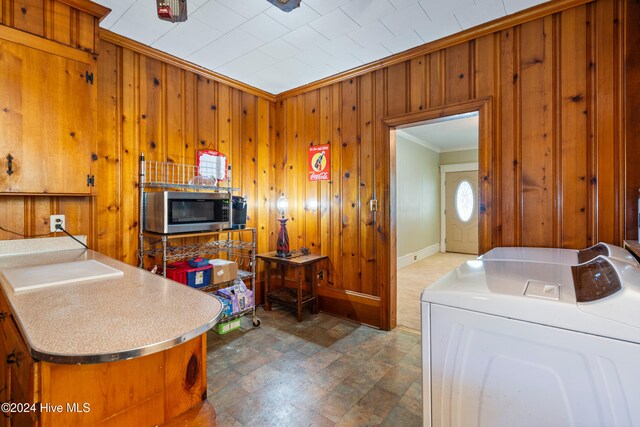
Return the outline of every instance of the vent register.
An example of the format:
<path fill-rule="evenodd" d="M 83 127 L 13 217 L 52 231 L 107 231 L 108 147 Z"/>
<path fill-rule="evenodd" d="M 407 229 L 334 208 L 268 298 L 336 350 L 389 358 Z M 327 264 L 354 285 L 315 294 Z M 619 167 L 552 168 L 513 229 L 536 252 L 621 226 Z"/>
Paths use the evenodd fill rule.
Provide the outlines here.
<path fill-rule="evenodd" d="M 186 21 L 188 16 L 186 0 L 156 0 L 158 17 L 162 20 L 165 20 L 171 22 L 182 22 Z M 301 0 L 266 0 L 285 12 L 289 12 L 300 6 Z"/>

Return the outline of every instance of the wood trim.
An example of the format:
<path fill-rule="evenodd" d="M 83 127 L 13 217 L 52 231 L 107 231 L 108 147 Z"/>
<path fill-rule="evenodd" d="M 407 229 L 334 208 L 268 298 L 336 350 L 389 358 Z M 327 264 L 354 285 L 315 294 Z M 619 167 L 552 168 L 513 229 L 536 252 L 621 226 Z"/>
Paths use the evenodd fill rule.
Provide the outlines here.
<path fill-rule="evenodd" d="M 112 10 L 109 8 L 93 2 L 85 0 L 55 0 L 59 3 L 63 3 L 73 8 L 91 15 L 99 19 L 99 22 L 106 17 Z"/>
<path fill-rule="evenodd" d="M 335 316 L 353 321 L 376 328 L 381 328 L 379 315 L 380 309 L 380 302 L 377 297 L 373 297 L 369 295 L 361 294 L 354 292 L 334 289 L 318 286 L 318 294 L 320 310 Z"/>
<path fill-rule="evenodd" d="M 99 35 L 100 40 L 109 42 L 163 62 L 200 75 L 211 80 L 222 83 L 245 92 L 265 99 L 274 102 L 276 101 L 276 96 L 270 93 L 212 71 L 203 67 L 173 56 L 167 53 L 163 52 L 107 30 L 100 28 Z"/>
<path fill-rule="evenodd" d="M 48 53 L 86 64 L 90 65 L 96 60 L 93 55 L 78 49 L 67 46 L 54 41 L 48 40 L 36 35 L 2 25 L 0 25 L 0 39 L 23 45 L 29 47 Z"/>
<path fill-rule="evenodd" d="M 329 85 L 403 62 L 428 53 L 463 43 L 534 20 L 595 1 L 596 0 L 554 0 L 526 10 L 495 20 L 413 48 L 385 58 L 328 77 L 278 94 L 276 99 L 280 100 L 305 93 Z"/>
<path fill-rule="evenodd" d="M 94 193 L 35 193 L 15 192 L 17 193 L 9 192 L 0 192 L 0 196 L 12 196 L 18 197 L 22 196 L 27 197 L 65 197 L 92 198 L 98 195 Z"/>
<path fill-rule="evenodd" d="M 360 293 L 352 291 L 339 289 L 335 289 L 330 287 L 323 286 L 319 286 L 317 291 L 319 296 L 326 296 L 335 298 L 339 298 L 342 300 L 358 303 L 369 306 L 373 306 L 376 307 L 380 306 L 380 298 L 375 296 Z"/>
<path fill-rule="evenodd" d="M 492 122 L 493 118 L 491 105 L 492 97 L 486 97 L 456 104 L 410 113 L 401 114 L 383 118 L 383 133 L 381 137 L 390 147 L 388 184 L 390 193 L 390 206 L 384 206 L 384 210 L 389 213 L 388 219 L 381 225 L 383 229 L 389 230 L 389 238 L 379 244 L 387 245 L 391 267 L 386 280 L 389 286 L 381 290 L 380 316 L 382 329 L 389 330 L 396 326 L 396 316 L 395 309 L 397 302 L 396 247 L 395 249 L 397 231 L 396 226 L 396 210 L 391 208 L 396 204 L 395 129 L 400 126 L 416 124 L 446 116 L 468 113 L 474 111 L 478 111 L 479 117 L 479 154 L 478 158 L 479 190 L 480 210 L 478 218 L 479 229 L 478 234 L 479 245 L 478 249 L 480 254 L 485 252 L 493 247 L 493 233 L 495 226 L 494 210 L 492 203 L 495 183 L 493 177 L 495 173 L 495 165 L 493 161 L 494 137 Z"/>

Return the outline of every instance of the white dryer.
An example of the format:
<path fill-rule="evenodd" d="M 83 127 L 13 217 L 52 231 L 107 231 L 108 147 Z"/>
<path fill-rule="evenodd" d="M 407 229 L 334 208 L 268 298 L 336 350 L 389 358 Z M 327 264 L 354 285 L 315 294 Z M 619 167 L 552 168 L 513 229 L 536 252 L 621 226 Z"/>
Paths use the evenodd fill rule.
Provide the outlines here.
<path fill-rule="evenodd" d="M 599 243 L 595 245 L 581 250 L 550 248 L 526 247 L 498 247 L 493 249 L 478 257 L 478 259 L 487 260 L 516 260 L 566 264 L 569 265 L 575 265 L 589 261 L 600 255 L 627 262 L 637 267 L 640 267 L 638 262 L 629 251 L 617 246 L 605 243 Z"/>
<path fill-rule="evenodd" d="M 422 330 L 424 426 L 496 427 L 507 426 L 595 426 L 640 426 L 640 270 L 625 262 L 599 256 L 587 263 L 575 266 L 534 262 L 476 260 L 465 263 L 424 290 L 422 296 Z"/>

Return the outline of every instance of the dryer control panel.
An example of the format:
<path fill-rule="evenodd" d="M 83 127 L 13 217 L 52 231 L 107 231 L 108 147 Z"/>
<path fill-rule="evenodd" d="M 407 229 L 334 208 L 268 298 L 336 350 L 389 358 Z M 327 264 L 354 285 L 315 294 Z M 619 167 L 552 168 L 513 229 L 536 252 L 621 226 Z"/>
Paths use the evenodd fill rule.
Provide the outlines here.
<path fill-rule="evenodd" d="M 614 294 L 622 289 L 620 279 L 613 266 L 604 257 L 597 257 L 589 262 L 572 267 L 576 297 L 577 302 L 590 302 L 602 299 Z"/>

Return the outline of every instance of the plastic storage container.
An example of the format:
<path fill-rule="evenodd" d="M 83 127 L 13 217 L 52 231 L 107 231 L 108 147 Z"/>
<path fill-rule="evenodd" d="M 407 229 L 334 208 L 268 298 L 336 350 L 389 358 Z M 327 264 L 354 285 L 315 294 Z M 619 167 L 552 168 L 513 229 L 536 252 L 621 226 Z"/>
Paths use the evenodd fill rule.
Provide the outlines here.
<path fill-rule="evenodd" d="M 207 265 L 200 267 L 191 267 L 188 262 L 174 262 L 176 263 L 167 264 L 167 269 L 166 274 L 167 278 L 171 279 L 194 288 L 199 288 L 207 286 L 210 284 L 212 265 Z"/>

